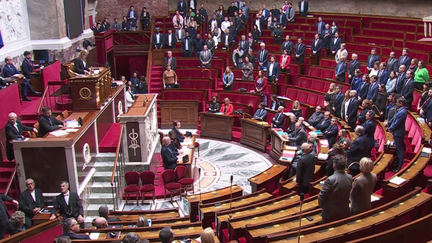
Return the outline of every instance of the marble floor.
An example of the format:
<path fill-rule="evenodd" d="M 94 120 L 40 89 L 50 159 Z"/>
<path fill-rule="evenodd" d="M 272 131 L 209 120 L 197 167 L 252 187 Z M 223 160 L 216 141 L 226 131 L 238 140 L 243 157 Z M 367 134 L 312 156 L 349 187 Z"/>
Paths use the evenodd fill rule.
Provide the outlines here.
<path fill-rule="evenodd" d="M 235 142 L 218 140 L 203 138 L 197 138 L 196 141 L 200 143 L 200 157 L 196 149 L 194 156 L 196 158 L 196 169 L 193 170 L 197 179 L 194 185 L 195 189 L 194 194 L 204 193 L 210 191 L 230 186 L 230 177 L 233 176 L 233 184 L 236 184 L 243 188 L 245 194 L 251 193 L 251 187 L 248 179 L 265 170 L 273 164 L 268 154 L 262 153 Z M 167 197 L 166 201 L 163 199 L 157 199 L 154 203 L 149 201 L 139 205 L 132 205 L 129 201 L 129 204 L 124 206 L 123 210 L 139 210 L 160 209 L 173 208 L 178 207 L 182 216 L 189 214 L 189 204 L 184 196 L 181 201 L 179 196 L 175 196 L 172 204 Z M 198 168 L 201 168 L 201 172 L 198 176 Z M 193 192 L 188 192 L 189 196 Z"/>

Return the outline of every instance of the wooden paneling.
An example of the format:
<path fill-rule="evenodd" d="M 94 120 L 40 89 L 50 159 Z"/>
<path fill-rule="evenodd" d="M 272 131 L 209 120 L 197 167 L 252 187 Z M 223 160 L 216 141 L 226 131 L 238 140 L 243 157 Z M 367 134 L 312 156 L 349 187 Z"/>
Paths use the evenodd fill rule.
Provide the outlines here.
<path fill-rule="evenodd" d="M 171 128 L 174 120 L 177 120 L 181 122 L 182 128 L 190 128 L 197 129 L 198 125 L 198 106 L 199 104 L 197 100 L 186 101 L 166 100 L 162 100 L 161 103 L 161 128 L 164 129 Z"/>

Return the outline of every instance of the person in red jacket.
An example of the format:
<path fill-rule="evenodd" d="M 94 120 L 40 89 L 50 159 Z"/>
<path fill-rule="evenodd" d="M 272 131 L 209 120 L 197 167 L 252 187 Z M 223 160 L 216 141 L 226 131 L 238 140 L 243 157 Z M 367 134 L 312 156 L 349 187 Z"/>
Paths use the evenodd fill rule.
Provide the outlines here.
<path fill-rule="evenodd" d="M 289 55 L 288 56 L 288 52 L 285 48 L 283 51 L 283 53 L 280 57 L 280 63 L 279 61 L 280 66 L 280 70 L 283 72 L 289 73 L 290 67 L 290 63 L 291 59 Z"/>
<path fill-rule="evenodd" d="M 224 101 L 225 102 L 221 107 L 220 112 L 226 115 L 232 115 L 233 113 L 233 106 L 230 102 L 228 98 L 225 98 Z"/>

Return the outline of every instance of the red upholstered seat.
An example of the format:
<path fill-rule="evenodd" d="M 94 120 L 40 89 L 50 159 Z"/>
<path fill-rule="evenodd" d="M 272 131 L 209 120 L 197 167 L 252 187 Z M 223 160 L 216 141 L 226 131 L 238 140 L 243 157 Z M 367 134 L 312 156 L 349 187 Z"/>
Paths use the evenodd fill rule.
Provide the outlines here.
<path fill-rule="evenodd" d="M 177 166 L 175 170 L 176 178 L 179 183 L 180 183 L 186 193 L 187 190 L 186 190 L 188 186 L 191 186 L 193 192 L 194 190 L 194 179 L 190 178 L 186 178 L 186 167 L 184 166 Z"/>
<path fill-rule="evenodd" d="M 151 171 L 142 171 L 140 175 L 142 186 L 140 189 L 142 198 L 142 202 L 144 203 L 144 198 L 146 193 L 152 193 L 153 197 L 153 203 L 155 199 L 155 185 L 154 187 L 155 174 Z"/>
<path fill-rule="evenodd" d="M 155 186 L 153 185 L 143 185 L 140 189 L 141 192 L 149 192 L 154 190 L 155 188 Z"/>
<path fill-rule="evenodd" d="M 138 172 L 134 171 L 130 171 L 125 174 L 125 181 L 127 186 L 124 188 L 124 192 L 126 200 L 126 205 L 127 203 L 129 194 L 136 194 L 137 204 L 138 206 L 139 202 L 138 199 L 141 195 L 139 188 L 139 183 L 140 177 Z"/>
<path fill-rule="evenodd" d="M 183 178 L 179 180 L 179 183 L 183 185 L 192 185 L 194 183 L 194 179 L 190 178 Z"/>
<path fill-rule="evenodd" d="M 125 192 L 135 192 L 139 191 L 139 187 L 136 185 L 129 185 L 131 186 L 126 186 L 124 189 Z"/>
<path fill-rule="evenodd" d="M 180 192 L 181 187 L 182 189 L 182 185 L 176 181 L 175 171 L 171 169 L 167 169 L 163 171 L 161 175 L 163 181 L 164 189 L 164 197 L 166 200 L 166 191 L 167 189 L 170 193 L 171 203 L 172 201 L 172 197 L 173 193 L 178 192 Z M 180 194 L 180 199 L 182 198 L 181 193 Z"/>
<path fill-rule="evenodd" d="M 175 182 L 171 182 L 167 184 L 166 183 L 165 188 L 169 190 L 173 190 L 180 189 L 182 185 L 179 183 Z"/>

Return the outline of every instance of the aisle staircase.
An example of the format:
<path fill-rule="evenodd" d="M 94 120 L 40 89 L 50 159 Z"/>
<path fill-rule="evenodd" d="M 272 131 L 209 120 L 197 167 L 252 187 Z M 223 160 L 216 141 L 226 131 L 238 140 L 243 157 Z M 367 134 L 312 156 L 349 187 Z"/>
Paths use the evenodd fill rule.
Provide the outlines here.
<path fill-rule="evenodd" d="M 150 88 L 149 93 L 154 93 L 158 94 L 157 101 L 157 109 L 158 125 L 160 128 L 161 119 L 160 104 L 160 100 L 162 100 L 163 83 L 162 77 L 163 75 L 163 66 L 151 66 L 151 70 L 148 70 L 152 73 L 150 74 L 151 80 L 151 84 Z"/>
<path fill-rule="evenodd" d="M 20 192 L 17 178 L 15 175 L 12 179 L 12 183 L 7 193 L 6 191 L 7 187 L 12 175 L 13 175 L 16 163 L 14 162 L 3 162 L 0 167 L 0 194 L 6 194 L 16 200 L 18 200 Z M 6 205 L 9 215 L 12 215 L 13 212 L 17 210 L 17 206 L 16 208 L 12 203 L 7 202 L 3 203 Z"/>

